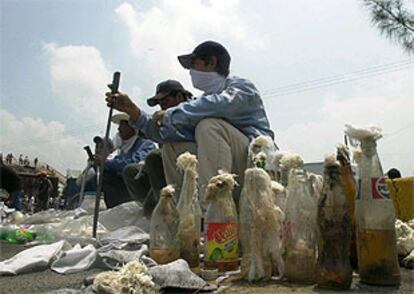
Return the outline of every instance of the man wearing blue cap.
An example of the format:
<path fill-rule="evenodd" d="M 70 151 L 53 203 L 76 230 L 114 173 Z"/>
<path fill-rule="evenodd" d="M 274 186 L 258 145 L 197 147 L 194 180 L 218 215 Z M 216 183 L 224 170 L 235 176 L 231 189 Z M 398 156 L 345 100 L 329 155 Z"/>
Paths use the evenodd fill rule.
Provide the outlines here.
<path fill-rule="evenodd" d="M 160 191 L 166 184 L 162 158 L 162 153 L 160 149 L 156 149 L 149 153 L 145 160 L 145 164 L 129 164 L 124 168 L 123 177 L 129 192 L 135 199 L 143 204 L 144 212 L 145 216 L 150 216 L 158 201 L 159 197 Z M 144 136 L 158 142 L 161 148 L 163 142 L 194 141 L 193 128 L 181 128 L 181 130 L 171 127 L 156 125 L 151 115 L 141 112 L 139 120 L 135 123 L 134 127 L 140 131 Z M 159 105 L 161 109 L 160 111 L 164 111 L 192 98 L 192 94 L 188 91 L 176 80 L 167 80 L 157 84 L 155 96 L 147 99 L 147 104 L 152 107 Z M 158 111 L 153 115 L 155 116 L 159 113 Z"/>
<path fill-rule="evenodd" d="M 228 52 L 221 44 L 211 41 L 201 43 L 195 48 L 192 53 L 178 56 L 178 60 L 184 68 L 189 70 L 193 86 L 198 89 L 204 91 L 203 95 L 195 99 L 181 103 L 174 107 L 155 113 L 152 118 L 153 125 L 170 128 L 179 132 L 186 131 L 193 131 L 194 140 L 190 142 L 183 141 L 163 141 L 163 163 L 167 184 L 181 185 L 181 176 L 176 171 L 176 159 L 181 153 L 188 151 L 198 155 L 199 164 L 199 175 L 200 191 L 202 195 L 206 185 L 212 176 L 216 175 L 219 169 L 223 169 L 238 175 L 240 184 L 242 185 L 247 162 L 248 145 L 250 140 L 260 135 L 275 137 L 270 127 L 260 94 L 253 84 L 246 79 L 235 77 L 229 77 L 230 62 L 231 58 Z M 124 94 L 114 94 L 107 93 L 107 101 L 111 102 L 113 97 L 117 98 L 117 109 L 128 113 L 131 117 L 130 124 L 134 126 L 139 125 L 142 119 L 141 110 Z"/>

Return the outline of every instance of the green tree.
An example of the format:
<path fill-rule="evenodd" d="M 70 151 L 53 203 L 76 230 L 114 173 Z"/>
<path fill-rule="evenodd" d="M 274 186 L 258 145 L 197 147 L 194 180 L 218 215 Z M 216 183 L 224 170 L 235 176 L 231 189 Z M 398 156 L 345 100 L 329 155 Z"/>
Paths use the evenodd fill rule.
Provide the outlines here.
<path fill-rule="evenodd" d="M 372 23 L 379 28 L 380 32 L 386 35 L 390 39 L 398 43 L 410 54 L 414 53 L 414 12 L 409 10 L 403 0 L 361 0 L 364 4 L 371 12 Z"/>

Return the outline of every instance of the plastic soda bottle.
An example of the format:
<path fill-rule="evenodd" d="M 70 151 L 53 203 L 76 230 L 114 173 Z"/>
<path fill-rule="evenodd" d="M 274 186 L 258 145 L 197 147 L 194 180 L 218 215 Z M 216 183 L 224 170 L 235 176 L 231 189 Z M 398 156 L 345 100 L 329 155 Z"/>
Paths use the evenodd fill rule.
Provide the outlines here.
<path fill-rule="evenodd" d="M 179 215 L 174 202 L 174 189 L 171 185 L 161 189 L 159 201 L 152 214 L 150 226 L 150 257 L 160 264 L 165 264 L 177 260 L 180 256 L 180 244 L 178 236 Z"/>
<path fill-rule="evenodd" d="M 373 127 L 366 129 L 358 129 L 351 126 L 347 126 L 346 133 L 352 138 L 359 140 L 361 144 L 362 155 L 360 165 L 360 169 L 361 173 L 359 181 L 359 187 L 356 200 L 356 216 L 357 238 L 358 264 L 359 273 L 361 282 L 376 285 L 398 285 L 400 282 L 400 272 L 399 268 L 396 244 L 395 219 L 395 212 L 386 181 L 385 180 L 376 147 L 377 145 L 376 141 L 381 137 L 380 129 Z"/>
<path fill-rule="evenodd" d="M 201 206 L 197 205 L 198 201 L 197 178 L 198 177 L 197 168 L 198 163 L 195 155 L 186 152 L 179 156 L 177 160 L 177 166 L 180 170 L 184 170 L 183 184 L 182 184 L 180 196 L 177 207 L 180 217 L 180 222 L 178 232 L 180 240 L 180 257 L 187 261 L 193 272 L 200 272 L 199 263 L 200 263 L 199 256 L 200 232 L 201 215 L 198 209 Z"/>
<path fill-rule="evenodd" d="M 217 268 L 219 272 L 230 271 L 238 269 L 239 263 L 238 259 L 239 255 L 239 225 L 237 212 L 235 203 L 232 196 L 232 192 L 236 184 L 233 175 L 219 171 L 219 175 L 211 178 L 207 186 L 205 198 L 208 203 L 207 210 L 205 216 L 204 231 L 206 246 L 204 258 L 204 266 L 207 268 Z"/>
<path fill-rule="evenodd" d="M 9 228 L 2 230 L 4 231 L 0 234 L 0 238 L 8 242 L 8 243 L 17 244 L 21 244 L 33 241 L 36 237 L 36 233 L 32 231 L 32 225 L 14 225 Z"/>
<path fill-rule="evenodd" d="M 292 169 L 289 176 L 288 185 L 288 194 L 286 202 L 285 223 L 285 276 L 289 281 L 298 283 L 309 284 L 315 282 L 317 242 L 316 235 L 317 229 L 316 218 L 317 206 L 316 199 L 312 196 L 311 187 L 304 170 L 300 169 Z"/>
<path fill-rule="evenodd" d="M 341 178 L 340 164 L 333 155 L 327 155 L 325 159 L 323 181 L 324 179 L 323 189 L 318 201 L 318 206 L 317 221 L 319 229 L 317 272 L 317 283 L 319 288 L 336 289 L 349 289 L 352 281 L 352 270 L 349 257 L 351 238 L 351 222 L 349 212 L 347 197 L 343 188 Z"/>

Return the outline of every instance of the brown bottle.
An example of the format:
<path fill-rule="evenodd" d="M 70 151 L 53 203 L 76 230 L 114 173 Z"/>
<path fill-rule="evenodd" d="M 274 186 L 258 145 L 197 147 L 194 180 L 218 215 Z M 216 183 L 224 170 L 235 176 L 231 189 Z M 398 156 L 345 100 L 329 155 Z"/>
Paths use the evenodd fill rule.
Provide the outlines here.
<path fill-rule="evenodd" d="M 350 218 L 347 198 L 342 185 L 340 167 L 339 162 L 335 160 L 334 155 L 329 155 L 325 158 L 324 173 L 324 183 L 322 192 L 319 198 L 317 220 L 319 231 L 318 250 L 317 273 L 317 283 L 319 288 L 334 289 L 349 289 L 352 281 L 352 270 L 349 257 L 351 238 L 351 222 Z"/>
<path fill-rule="evenodd" d="M 340 163 L 340 172 L 341 182 L 347 199 L 349 211 L 349 215 L 351 220 L 351 236 L 352 234 L 350 249 L 350 259 L 351 265 L 355 270 L 358 266 L 356 239 L 355 214 L 355 200 L 357 189 L 356 182 L 353 175 L 350 162 L 349 152 L 348 148 L 344 145 L 338 145 L 337 148 L 337 159 Z"/>

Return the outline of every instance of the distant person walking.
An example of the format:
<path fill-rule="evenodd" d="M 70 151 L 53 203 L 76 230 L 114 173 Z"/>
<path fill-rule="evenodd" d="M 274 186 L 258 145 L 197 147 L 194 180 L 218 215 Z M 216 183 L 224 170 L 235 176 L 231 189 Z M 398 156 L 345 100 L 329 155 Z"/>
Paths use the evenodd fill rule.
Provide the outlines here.
<path fill-rule="evenodd" d="M 37 211 L 46 210 L 48 207 L 48 202 L 52 188 L 53 187 L 51 181 L 47 178 L 47 174 L 44 170 L 39 173 L 39 181 L 38 192 L 37 199 L 38 197 L 37 206 Z"/>
<path fill-rule="evenodd" d="M 30 165 L 30 161 L 28 157 L 29 156 L 25 156 L 23 164 L 25 165 L 23 166 L 27 166 L 26 167 Z"/>
<path fill-rule="evenodd" d="M 14 154 L 11 153 L 7 154 L 6 159 L 6 164 L 11 165 L 13 160 L 13 155 Z"/>

